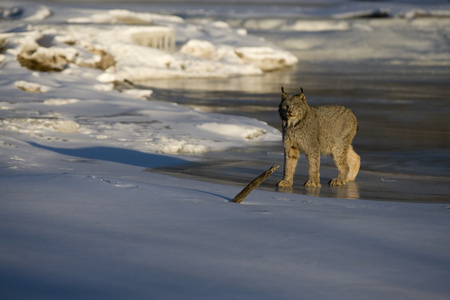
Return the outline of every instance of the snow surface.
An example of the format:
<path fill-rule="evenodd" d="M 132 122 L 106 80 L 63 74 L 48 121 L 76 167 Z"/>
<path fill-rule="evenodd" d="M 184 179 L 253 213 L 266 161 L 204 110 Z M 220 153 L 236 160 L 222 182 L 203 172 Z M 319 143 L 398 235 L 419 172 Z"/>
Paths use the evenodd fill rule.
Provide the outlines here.
<path fill-rule="evenodd" d="M 441 204 L 421 204 L 332 199 L 255 190 L 240 204 L 229 203 L 242 187 L 220 185 L 165 176 L 143 171 L 149 168 L 185 163 L 184 158 L 142 152 L 119 147 L 19 141 L 17 137 L 3 138 L 0 183 L 2 194 L 0 216 L 1 220 L 0 281 L 3 299 L 43 299 L 54 298 L 77 299 L 295 299 L 448 299 L 450 291 L 448 285 L 450 262 L 449 239 L 450 221 L 450 206 Z"/>
<path fill-rule="evenodd" d="M 186 164 L 201 158 L 189 154 L 220 150 L 281 140 L 280 132 L 259 120 L 201 112 L 172 103 L 151 101 L 152 91 L 126 87 L 129 81 L 148 78 L 247 76 L 267 71 L 260 63 L 268 58 L 272 69 L 296 63 L 296 59 L 286 51 L 221 22 L 209 21 L 192 25 L 179 17 L 122 11 L 56 8 L 39 5 L 34 14 L 25 13 L 23 20 L 0 23 L 4 33 L 0 36 L 3 46 L 0 69 L 0 299 L 448 299 L 450 295 L 450 207 L 446 204 L 421 204 L 332 199 L 278 192 L 254 191 L 239 205 L 228 202 L 244 187 L 221 185 L 171 177 L 154 173 L 155 168 Z M 175 29 L 177 43 L 186 46 L 172 53 L 134 44 L 124 38 L 129 33 L 144 30 L 141 23 L 154 23 Z M 56 72 L 33 71 L 21 66 L 16 57 L 24 49 L 35 49 L 24 54 L 57 57 L 52 67 L 63 69 Z M 104 69 L 98 67 L 105 55 L 102 51 L 111 52 L 117 64 Z M 49 24 L 53 17 L 71 20 L 61 25 Z M 140 25 L 118 24 L 124 19 Z"/>

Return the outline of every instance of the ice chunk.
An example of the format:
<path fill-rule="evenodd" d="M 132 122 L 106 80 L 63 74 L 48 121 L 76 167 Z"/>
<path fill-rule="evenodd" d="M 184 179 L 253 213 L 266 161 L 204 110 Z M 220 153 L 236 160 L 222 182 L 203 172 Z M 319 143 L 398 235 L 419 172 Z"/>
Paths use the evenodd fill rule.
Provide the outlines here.
<path fill-rule="evenodd" d="M 170 15 L 163 15 L 148 13 L 142 13 L 134 12 L 127 10 L 115 9 L 117 10 L 111 10 L 104 12 L 95 14 L 89 17 L 69 18 L 68 23 L 111 23 L 116 24 L 120 23 L 131 24 L 150 24 L 156 21 L 172 22 L 175 23 L 183 22 L 183 19 L 179 17 Z"/>
<path fill-rule="evenodd" d="M 12 131 L 29 134 L 42 136 L 42 133 L 48 130 L 63 133 L 77 133 L 80 127 L 79 124 L 71 120 L 54 118 L 42 117 L 44 118 L 8 118 L 0 121 L 0 128 L 5 127 Z"/>
<path fill-rule="evenodd" d="M 59 106 L 64 105 L 71 104 L 79 102 L 79 100 L 75 99 L 66 99 L 60 98 L 62 99 L 56 98 L 51 98 L 53 99 L 48 99 L 44 101 L 45 106 L 46 105 L 50 105 Z"/>
<path fill-rule="evenodd" d="M 282 30 L 302 31 L 309 32 L 332 31 L 339 31 L 348 30 L 351 28 L 348 22 L 341 21 L 327 20 L 298 20 L 294 24 L 290 24 L 283 26 Z"/>
<path fill-rule="evenodd" d="M 188 54 L 193 56 L 200 57 L 206 59 L 212 59 L 216 54 L 216 48 L 211 42 L 204 40 L 200 40 L 192 39 L 194 40 L 190 40 L 185 44 L 184 44 L 180 50 L 180 52 Z"/>
<path fill-rule="evenodd" d="M 35 14 L 26 18 L 25 20 L 28 21 L 40 21 L 45 19 L 51 16 L 52 14 L 51 10 L 47 7 L 45 6 L 41 6 Z"/>
<path fill-rule="evenodd" d="M 247 139 L 249 140 L 257 138 L 266 133 L 264 129 L 258 127 L 246 125 L 241 125 L 229 124 L 217 123 L 214 122 L 210 123 L 205 123 L 196 126 L 203 130 L 230 137 L 237 138 Z"/>
<path fill-rule="evenodd" d="M 288 52 L 282 50 L 278 50 L 270 47 L 239 47 L 241 48 L 236 48 L 235 53 L 246 63 L 250 63 L 264 71 L 270 71 L 280 69 L 294 64 L 298 62 L 298 59 L 293 55 Z"/>
<path fill-rule="evenodd" d="M 24 11 L 24 9 L 20 6 L 13 6 L 9 8 L 0 8 L 0 19 L 9 19 L 18 18 L 22 16 Z"/>
<path fill-rule="evenodd" d="M 177 139 L 169 137 L 163 136 L 159 136 L 161 137 L 156 138 L 155 143 L 156 142 L 153 146 L 153 150 L 160 153 L 171 154 L 180 154 L 184 153 L 185 154 L 204 153 L 210 150 L 201 140 L 197 139 Z"/>
<path fill-rule="evenodd" d="M 147 99 L 151 96 L 153 92 L 152 90 L 140 89 L 124 89 L 122 92 L 125 94 L 133 96 L 139 99 Z"/>
<path fill-rule="evenodd" d="M 48 92 L 51 88 L 47 86 L 36 83 L 20 80 L 21 81 L 16 81 L 15 84 L 16 87 L 25 91 L 33 93 L 43 93 Z"/>
<path fill-rule="evenodd" d="M 73 62 L 78 54 L 77 50 L 73 48 L 68 48 L 52 47 L 48 48 L 39 46 L 36 41 L 29 41 L 24 43 L 20 52 L 17 57 L 22 66 L 26 67 L 32 70 L 41 71 L 61 71 L 69 62 Z"/>
<path fill-rule="evenodd" d="M 175 45 L 175 31 L 174 29 L 162 26 L 149 26 L 145 27 L 139 26 L 137 27 L 133 27 L 125 30 L 117 28 L 116 33 L 116 37 L 119 41 L 124 42 L 129 42 L 141 46 L 149 47 L 158 49 L 163 51 L 170 52 L 174 51 Z"/>

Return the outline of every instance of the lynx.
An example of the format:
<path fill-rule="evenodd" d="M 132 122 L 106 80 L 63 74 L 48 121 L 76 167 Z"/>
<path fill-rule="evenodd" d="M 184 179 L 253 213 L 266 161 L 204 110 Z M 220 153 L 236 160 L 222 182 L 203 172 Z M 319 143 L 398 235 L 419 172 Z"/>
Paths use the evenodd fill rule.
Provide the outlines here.
<path fill-rule="evenodd" d="M 307 187 L 321 187 L 319 176 L 320 155 L 331 155 L 338 170 L 338 176 L 328 183 L 332 186 L 340 186 L 356 179 L 360 165 L 360 156 L 355 153 L 351 144 L 357 130 L 357 119 L 351 110 L 342 106 L 334 105 L 319 106 L 315 107 L 307 104 L 305 95 L 302 87 L 299 95 L 288 95 L 281 87 L 282 99 L 278 109 L 282 122 L 282 128 L 284 151 L 284 178 L 277 183 L 277 187 L 292 187 L 295 169 L 301 152 L 306 155 L 309 166 L 309 179 L 303 184 Z"/>

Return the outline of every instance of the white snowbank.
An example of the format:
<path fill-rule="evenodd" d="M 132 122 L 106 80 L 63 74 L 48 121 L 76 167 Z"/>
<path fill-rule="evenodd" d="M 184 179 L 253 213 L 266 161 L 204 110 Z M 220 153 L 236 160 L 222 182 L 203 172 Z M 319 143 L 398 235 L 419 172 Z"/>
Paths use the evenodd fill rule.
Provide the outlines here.
<path fill-rule="evenodd" d="M 200 153 L 242 146 L 263 141 L 279 141 L 281 133 L 260 121 L 237 117 L 208 114 L 172 104 L 146 101 L 152 94 L 152 90 L 135 89 L 130 82 L 155 78 L 210 77 L 226 78 L 232 76 L 261 74 L 263 70 L 286 66 L 297 62 L 286 51 L 273 48 L 255 38 L 243 37 L 223 22 L 195 26 L 185 23 L 182 18 L 121 10 L 113 10 L 68 20 L 76 24 L 56 25 L 39 24 L 37 19 L 24 30 L 3 34 L 1 38 L 6 46 L 0 75 L 5 98 L 9 103 L 1 113 L 0 129 L 4 132 L 19 133 L 42 139 L 73 141 L 88 140 L 146 152 L 169 153 Z M 178 52 L 162 51 L 173 41 L 162 38 L 161 49 L 157 49 L 160 41 L 154 43 L 154 37 L 173 37 L 176 31 L 177 41 L 182 39 L 187 42 Z M 216 130 L 205 130 L 204 126 L 199 124 L 215 124 Z M 255 40 L 264 47 L 255 46 Z M 40 96 L 32 97 L 29 93 L 35 93 Z"/>
<path fill-rule="evenodd" d="M 42 140 L 90 141 L 94 143 L 101 141 L 105 144 L 147 152 L 168 153 L 200 153 L 225 149 L 232 147 L 240 147 L 264 141 L 280 141 L 280 132 L 264 123 L 253 119 L 204 113 L 174 104 L 154 101 L 141 101 L 151 96 L 152 90 L 125 89 L 121 94 L 115 90 L 113 84 L 102 84 L 92 81 L 92 76 L 84 76 L 84 68 L 73 68 L 72 72 L 46 73 L 36 73 L 20 67 L 16 64 L 8 64 L 10 72 L 7 76 L 9 84 L 3 85 L 4 93 L 4 100 L 8 99 L 9 103 L 2 104 L 0 128 L 5 135 L 9 132 L 25 134 Z M 207 130 L 199 124 L 215 124 L 217 130 Z M 76 98 L 65 98 L 66 95 L 76 96 Z M 39 93 L 34 97 L 30 97 L 31 93 Z M 101 70 L 92 70 L 99 74 Z M 27 80 L 13 80 L 22 78 Z"/>
<path fill-rule="evenodd" d="M 152 91 L 144 90 L 129 90 L 122 94 L 110 89 L 100 89 L 97 84 L 91 84 L 90 91 L 85 81 L 78 85 L 67 81 L 74 80 L 68 76 L 60 76 L 58 80 L 52 79 L 53 83 L 61 86 L 56 90 L 52 90 L 43 95 L 44 100 L 40 103 L 33 103 L 21 101 L 5 106 L 0 123 L 0 128 L 6 134 L 10 132 L 16 132 L 47 140 L 62 139 L 69 141 L 90 140 L 94 143 L 99 140 L 110 145 L 148 152 L 169 153 L 199 153 L 224 149 L 231 147 L 240 147 L 252 142 L 271 141 L 276 141 L 280 139 L 280 133 L 275 129 L 260 121 L 237 117 L 209 114 L 200 112 L 173 104 L 153 101 L 143 101 L 135 98 L 149 97 Z M 65 94 L 76 94 L 77 89 L 84 89 L 83 93 L 78 93 L 79 98 L 60 98 Z M 197 124 L 215 124 L 217 130 L 205 130 L 205 127 Z M 57 133 L 71 133 L 62 137 Z M 16 91 L 10 95 L 19 95 Z M 34 117 L 24 117 L 30 114 Z"/>

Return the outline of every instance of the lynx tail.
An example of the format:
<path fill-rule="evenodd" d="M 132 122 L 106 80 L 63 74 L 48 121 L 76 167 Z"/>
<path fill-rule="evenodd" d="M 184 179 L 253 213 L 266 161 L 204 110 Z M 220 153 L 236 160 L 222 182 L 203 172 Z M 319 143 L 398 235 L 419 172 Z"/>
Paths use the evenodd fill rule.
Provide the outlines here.
<path fill-rule="evenodd" d="M 353 182 L 355 179 L 359 171 L 360 167 L 360 156 L 354 151 L 352 146 L 351 145 L 347 155 L 347 158 L 349 166 L 349 172 L 348 172 L 346 181 L 349 182 Z"/>

